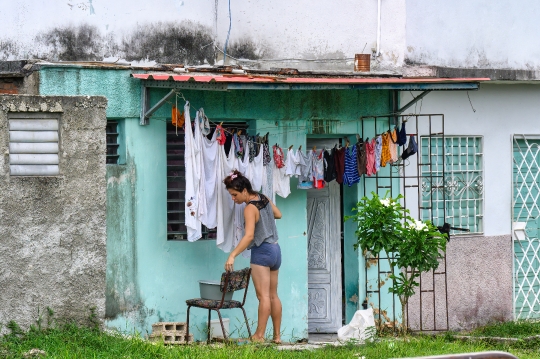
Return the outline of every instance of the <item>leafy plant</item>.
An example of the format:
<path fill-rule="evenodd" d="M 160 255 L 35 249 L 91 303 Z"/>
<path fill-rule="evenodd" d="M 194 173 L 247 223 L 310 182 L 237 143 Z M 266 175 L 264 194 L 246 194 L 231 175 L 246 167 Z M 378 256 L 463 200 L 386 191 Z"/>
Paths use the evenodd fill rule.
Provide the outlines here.
<path fill-rule="evenodd" d="M 439 259 L 446 249 L 447 237 L 442 233 L 429 221 L 417 221 L 410 216 L 410 212 L 400 204 L 401 194 L 395 198 L 388 197 L 388 193 L 382 198 L 373 192 L 371 198 L 364 197 L 353 210 L 353 216 L 346 216 L 344 220 L 354 220 L 358 225 L 355 234 L 357 238 L 354 249 L 360 248 L 366 256 L 379 257 L 380 253 L 385 252 L 387 256 L 392 273 L 389 277 L 393 282 L 388 291 L 398 296 L 402 307 L 402 331 L 406 332 L 407 326 L 406 308 L 409 298 L 415 294 L 415 287 L 419 286 L 418 279 L 421 273 L 436 269 L 439 264 Z"/>

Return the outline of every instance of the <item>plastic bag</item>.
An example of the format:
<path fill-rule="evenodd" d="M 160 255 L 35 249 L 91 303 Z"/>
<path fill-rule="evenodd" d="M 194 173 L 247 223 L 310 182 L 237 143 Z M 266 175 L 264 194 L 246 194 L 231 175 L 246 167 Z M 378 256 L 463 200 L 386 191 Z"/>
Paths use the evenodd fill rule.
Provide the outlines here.
<path fill-rule="evenodd" d="M 372 308 L 368 308 L 370 309 L 356 311 L 352 319 L 348 325 L 346 325 L 338 330 L 337 334 L 340 341 L 355 340 L 363 342 L 367 339 L 371 339 L 375 332 L 375 324 L 373 310 Z"/>

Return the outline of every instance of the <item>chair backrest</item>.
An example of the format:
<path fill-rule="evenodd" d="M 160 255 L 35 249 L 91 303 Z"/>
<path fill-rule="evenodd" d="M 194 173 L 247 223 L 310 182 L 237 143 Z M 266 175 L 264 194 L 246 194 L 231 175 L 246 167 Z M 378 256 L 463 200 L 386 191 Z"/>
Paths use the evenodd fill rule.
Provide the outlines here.
<path fill-rule="evenodd" d="M 248 267 L 243 269 L 235 271 L 229 272 L 223 272 L 221 277 L 220 290 L 222 292 L 230 292 L 238 290 L 247 288 L 249 281 L 251 269 Z"/>

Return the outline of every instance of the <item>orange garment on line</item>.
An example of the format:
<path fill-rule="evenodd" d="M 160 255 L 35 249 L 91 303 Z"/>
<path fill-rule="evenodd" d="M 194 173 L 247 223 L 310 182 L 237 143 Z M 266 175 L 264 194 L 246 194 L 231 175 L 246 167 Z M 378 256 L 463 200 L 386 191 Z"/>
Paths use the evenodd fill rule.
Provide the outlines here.
<path fill-rule="evenodd" d="M 172 111 L 171 115 L 172 121 L 173 126 L 178 127 L 182 127 L 184 124 L 185 120 L 184 113 L 176 108 L 176 106 L 172 106 Z"/>
<path fill-rule="evenodd" d="M 398 146 L 397 142 L 398 138 L 396 127 L 390 133 L 391 140 L 389 144 L 391 157 L 391 163 L 398 161 L 397 146 Z"/>
<path fill-rule="evenodd" d="M 391 162 L 390 141 L 391 141 L 389 132 L 386 132 L 381 135 L 382 139 L 381 161 L 381 167 L 385 167 L 388 162 Z"/>

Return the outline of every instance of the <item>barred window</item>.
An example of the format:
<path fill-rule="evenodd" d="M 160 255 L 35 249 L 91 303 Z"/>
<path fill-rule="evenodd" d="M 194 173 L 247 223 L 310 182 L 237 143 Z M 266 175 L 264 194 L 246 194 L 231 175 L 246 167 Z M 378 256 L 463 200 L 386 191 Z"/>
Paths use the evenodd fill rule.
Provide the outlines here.
<path fill-rule="evenodd" d="M 106 162 L 108 164 L 119 164 L 119 138 L 118 125 L 118 121 L 112 120 L 108 120 L 106 127 L 106 147 L 107 145 Z"/>
<path fill-rule="evenodd" d="M 483 216 L 484 192 L 483 169 L 483 149 L 482 136 L 444 136 L 444 143 L 442 137 L 421 137 L 421 168 L 423 180 L 422 185 L 422 219 L 433 219 L 436 225 L 442 225 L 445 221 L 453 227 L 469 229 L 468 234 L 483 234 Z M 451 235 L 459 235 L 465 232 L 455 231 Z M 425 164 L 431 162 L 431 166 Z"/>

